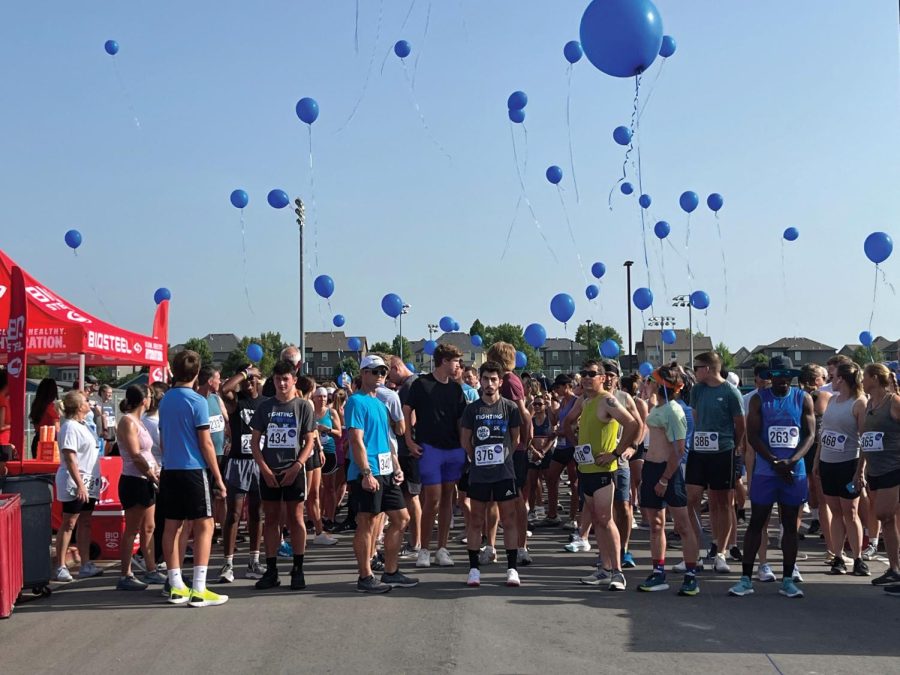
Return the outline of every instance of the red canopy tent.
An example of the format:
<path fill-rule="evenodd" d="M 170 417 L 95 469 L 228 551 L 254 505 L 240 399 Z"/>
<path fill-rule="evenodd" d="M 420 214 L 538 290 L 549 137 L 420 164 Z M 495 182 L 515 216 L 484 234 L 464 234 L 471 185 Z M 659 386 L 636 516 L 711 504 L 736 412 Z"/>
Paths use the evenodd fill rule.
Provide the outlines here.
<path fill-rule="evenodd" d="M 31 276 L 0 250 L 0 364 L 7 364 L 9 376 L 9 393 L 13 444 L 19 449 L 20 457 L 25 455 L 25 389 L 27 365 L 79 365 L 79 378 L 83 383 L 85 367 L 120 365 L 148 366 L 150 370 L 150 382 L 165 379 L 167 368 L 168 300 L 157 305 L 152 337 L 127 331 L 96 318 L 63 299 Z"/>

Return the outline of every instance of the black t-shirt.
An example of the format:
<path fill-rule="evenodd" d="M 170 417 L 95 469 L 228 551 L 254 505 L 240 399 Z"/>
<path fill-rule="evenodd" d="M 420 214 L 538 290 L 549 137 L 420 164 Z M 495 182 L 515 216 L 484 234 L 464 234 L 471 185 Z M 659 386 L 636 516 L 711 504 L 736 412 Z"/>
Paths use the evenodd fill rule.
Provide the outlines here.
<path fill-rule="evenodd" d="M 466 406 L 466 402 L 461 385 L 451 380 L 444 384 L 437 381 L 431 373 L 418 378 L 412 383 L 406 403 L 416 414 L 416 443 L 424 443 L 442 449 L 454 449 L 460 447 L 458 423 Z"/>
<path fill-rule="evenodd" d="M 475 457 L 469 468 L 469 483 L 491 483 L 514 478 L 515 474 L 512 453 L 510 429 L 521 427 L 521 416 L 517 405 L 508 399 L 502 397 L 494 404 L 487 404 L 480 398 L 468 405 L 464 412 L 461 423 L 462 427 L 472 431 L 472 444 L 475 449 Z"/>
<path fill-rule="evenodd" d="M 266 399 L 263 395 L 253 398 L 242 392 L 236 395 L 234 412 L 229 417 L 229 424 L 231 435 L 231 443 L 228 457 L 232 459 L 252 459 L 251 442 L 252 430 L 250 423 L 255 412 Z"/>
<path fill-rule="evenodd" d="M 418 375 L 412 374 L 398 387 L 397 392 L 399 398 L 402 406 L 408 404 L 410 390 L 414 382 L 418 379 Z M 397 437 L 398 445 L 398 456 L 409 456 L 410 454 L 405 439 L 405 435 Z M 413 438 L 415 438 L 415 430 L 412 431 Z"/>
<path fill-rule="evenodd" d="M 311 403 L 298 397 L 288 402 L 282 402 L 273 397 L 263 401 L 256 410 L 250 422 L 250 427 L 262 434 L 262 454 L 267 465 L 274 470 L 286 469 L 297 459 L 305 443 L 305 435 L 314 432 L 316 428 L 314 410 Z"/>

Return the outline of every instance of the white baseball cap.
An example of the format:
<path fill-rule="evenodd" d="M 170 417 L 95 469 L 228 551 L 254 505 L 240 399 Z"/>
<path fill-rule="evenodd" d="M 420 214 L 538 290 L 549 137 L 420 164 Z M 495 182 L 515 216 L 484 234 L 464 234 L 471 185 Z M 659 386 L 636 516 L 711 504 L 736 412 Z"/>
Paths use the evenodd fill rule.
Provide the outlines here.
<path fill-rule="evenodd" d="M 387 368 L 386 364 L 382 358 L 376 355 L 368 355 L 363 358 L 360 367 L 361 370 L 374 369 L 374 368 L 383 367 Z"/>

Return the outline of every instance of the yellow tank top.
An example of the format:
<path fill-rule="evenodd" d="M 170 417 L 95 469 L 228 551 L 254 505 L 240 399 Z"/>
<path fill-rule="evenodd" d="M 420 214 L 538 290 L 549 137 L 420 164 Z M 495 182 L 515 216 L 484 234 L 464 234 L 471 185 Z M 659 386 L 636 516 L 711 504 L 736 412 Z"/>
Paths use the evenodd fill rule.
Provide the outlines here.
<path fill-rule="evenodd" d="M 613 452 L 617 445 L 619 423 L 613 419 L 603 422 L 597 418 L 597 407 L 604 400 L 606 396 L 599 396 L 589 399 L 584 399 L 582 412 L 579 422 L 579 428 L 578 441 L 579 445 L 590 444 L 592 454 L 595 458 L 601 455 Z M 618 461 L 614 459 L 608 464 L 603 465 L 589 464 L 578 464 L 578 471 L 582 473 L 592 473 L 613 472 L 617 471 Z"/>

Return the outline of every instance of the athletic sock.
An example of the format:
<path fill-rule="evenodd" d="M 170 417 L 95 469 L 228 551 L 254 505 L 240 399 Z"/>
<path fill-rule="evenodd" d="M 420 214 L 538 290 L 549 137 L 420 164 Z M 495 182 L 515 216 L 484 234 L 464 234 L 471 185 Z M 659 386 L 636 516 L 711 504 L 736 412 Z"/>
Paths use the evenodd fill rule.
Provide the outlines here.
<path fill-rule="evenodd" d="M 517 565 L 518 553 L 519 549 L 506 549 L 507 565 L 508 569 L 517 569 Z"/>
<path fill-rule="evenodd" d="M 230 556 L 225 556 L 225 564 L 232 566 L 233 566 L 233 560 L 234 556 L 232 555 L 228 555 Z"/>
<path fill-rule="evenodd" d="M 696 562 L 689 562 L 685 561 L 686 574 L 693 575 L 697 574 L 696 573 L 697 566 Z"/>
<path fill-rule="evenodd" d="M 266 565 L 267 571 L 277 572 L 277 557 L 266 557 Z"/>
<path fill-rule="evenodd" d="M 654 572 L 658 572 L 664 574 L 665 574 L 665 563 L 664 558 L 654 563 Z"/>
<path fill-rule="evenodd" d="M 304 559 L 304 554 L 294 554 L 293 559 L 293 569 L 297 570 L 302 571 L 303 567 Z"/>
<path fill-rule="evenodd" d="M 475 569 L 479 569 L 479 550 L 467 550 L 468 556 L 469 558 L 470 568 Z"/>
<path fill-rule="evenodd" d="M 170 588 L 185 589 L 186 587 L 182 577 L 180 568 L 174 568 L 168 570 L 168 579 Z"/>
<path fill-rule="evenodd" d="M 879 544 L 879 538 L 880 537 L 876 536 L 874 537 L 870 537 L 870 543 L 877 551 Z"/>
<path fill-rule="evenodd" d="M 260 551 L 256 550 L 258 551 L 251 551 L 250 554 L 250 562 L 253 564 L 257 564 L 259 563 L 260 555 Z"/>
<path fill-rule="evenodd" d="M 195 591 L 202 592 L 206 590 L 206 583 L 208 567 L 205 565 L 193 567 L 193 572 L 192 589 Z"/>

